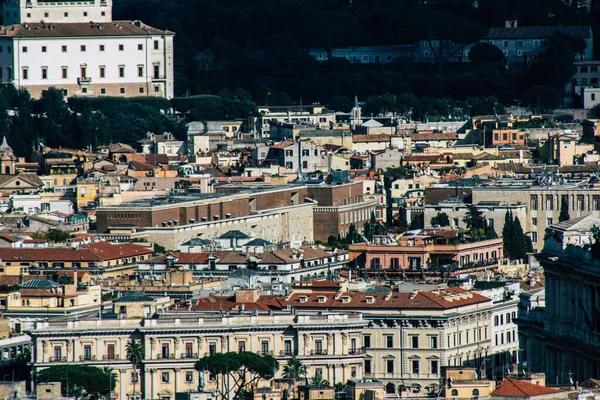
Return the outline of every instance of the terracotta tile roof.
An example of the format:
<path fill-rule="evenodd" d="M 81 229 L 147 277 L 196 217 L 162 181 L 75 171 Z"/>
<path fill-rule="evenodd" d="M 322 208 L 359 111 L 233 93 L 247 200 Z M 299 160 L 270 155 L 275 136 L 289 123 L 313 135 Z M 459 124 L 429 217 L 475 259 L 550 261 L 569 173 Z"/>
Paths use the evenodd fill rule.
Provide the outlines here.
<path fill-rule="evenodd" d="M 279 299 L 271 296 L 260 296 L 256 302 L 252 303 L 248 303 L 236 302 L 236 297 L 235 296 L 217 296 L 201 297 L 191 308 L 192 311 L 216 311 L 239 310 L 243 309 L 247 311 L 252 310 L 261 310 L 265 311 L 272 310 L 283 310 L 283 305 Z"/>
<path fill-rule="evenodd" d="M 109 260 L 149 254 L 153 251 L 132 243 L 117 244 L 112 244 L 105 242 L 98 242 L 85 245 L 78 249 L 70 248 L 0 248 L 0 259 L 5 262 L 15 261 L 32 262 L 41 261 L 45 262 L 60 261 L 78 261 L 91 262 Z"/>
<path fill-rule="evenodd" d="M 492 397 L 507 397 L 526 398 L 530 398 L 538 396 L 542 396 L 560 393 L 562 392 L 561 390 L 538 385 L 524 381 L 510 378 L 505 378 L 499 385 L 490 395 Z"/>
<path fill-rule="evenodd" d="M 449 140 L 447 141 L 454 140 L 458 140 L 458 134 L 454 132 L 432 133 L 412 133 L 410 136 L 412 141 L 434 141 Z"/>
<path fill-rule="evenodd" d="M 104 23 L 32 23 L 18 24 L 7 26 L 0 30 L 0 36 L 9 37 L 17 37 L 21 38 L 28 37 L 34 38 L 41 37 L 88 37 L 111 36 L 142 36 L 168 34 L 173 35 L 173 32 L 160 30 L 149 26 L 139 21 L 133 21 L 126 20 L 122 21 L 115 21 Z"/>
<path fill-rule="evenodd" d="M 317 293 L 293 293 L 283 304 L 300 308 L 336 308 L 357 309 L 361 308 L 400 309 L 435 309 L 442 310 L 482 303 L 491 301 L 487 297 L 458 288 L 449 288 L 444 290 L 432 292 L 419 291 L 415 293 L 383 292 L 372 293 L 356 292 L 338 293 L 334 291 Z M 322 296 L 325 296 L 324 302 Z"/>
<path fill-rule="evenodd" d="M 352 138 L 353 143 L 360 143 L 381 142 L 390 142 L 391 140 L 391 135 L 381 134 L 374 134 L 370 135 L 353 135 Z"/>
<path fill-rule="evenodd" d="M 274 146 L 271 146 L 272 149 L 284 149 L 294 144 L 294 141 L 291 140 L 287 140 L 282 142 L 272 145 Z"/>

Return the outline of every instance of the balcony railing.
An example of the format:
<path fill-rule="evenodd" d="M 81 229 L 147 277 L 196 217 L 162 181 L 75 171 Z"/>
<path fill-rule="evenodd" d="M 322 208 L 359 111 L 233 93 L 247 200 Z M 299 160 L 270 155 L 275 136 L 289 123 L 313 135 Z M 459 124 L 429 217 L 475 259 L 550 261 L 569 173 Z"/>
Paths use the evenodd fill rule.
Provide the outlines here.
<path fill-rule="evenodd" d="M 80 361 L 96 361 L 96 355 L 92 355 L 90 356 L 80 356 Z"/>
<path fill-rule="evenodd" d="M 185 353 L 180 357 L 183 359 L 194 359 L 199 358 L 197 353 Z"/>
<path fill-rule="evenodd" d="M 91 83 L 92 79 L 91 77 L 80 77 L 76 79 L 79 85 L 83 84 L 87 84 Z"/>
<path fill-rule="evenodd" d="M 327 355 L 327 351 L 324 349 L 315 349 L 311 351 L 311 355 Z"/>
<path fill-rule="evenodd" d="M 104 355 L 102 356 L 102 360 L 120 360 L 118 353 L 113 355 Z"/>
<path fill-rule="evenodd" d="M 297 355 L 297 352 L 290 350 L 281 350 L 280 352 L 280 356 L 292 356 Z"/>
<path fill-rule="evenodd" d="M 169 354 L 158 354 L 156 358 L 157 359 L 175 359 L 175 354 L 173 353 Z"/>
<path fill-rule="evenodd" d="M 49 362 L 66 362 L 67 360 L 67 358 L 65 357 L 50 357 L 49 360 Z"/>

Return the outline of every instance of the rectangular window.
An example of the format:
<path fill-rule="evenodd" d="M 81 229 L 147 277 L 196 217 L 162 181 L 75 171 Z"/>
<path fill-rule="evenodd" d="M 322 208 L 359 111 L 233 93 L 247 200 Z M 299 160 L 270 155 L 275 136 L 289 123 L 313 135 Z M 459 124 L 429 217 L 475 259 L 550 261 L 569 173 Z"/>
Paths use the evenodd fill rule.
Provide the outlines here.
<path fill-rule="evenodd" d="M 62 347 L 60 346 L 54 346 L 54 359 L 57 360 L 61 360 L 62 358 Z"/>
<path fill-rule="evenodd" d="M 264 340 L 262 341 L 261 342 L 261 353 L 264 355 L 269 354 L 269 342 L 265 340 Z"/>
<path fill-rule="evenodd" d="M 106 93 L 106 88 L 101 88 L 100 91 L 101 94 L 105 95 Z"/>
<path fill-rule="evenodd" d="M 124 46 L 123 44 L 119 44 L 118 47 L 119 51 L 124 51 Z"/>
<path fill-rule="evenodd" d="M 143 77 L 144 73 L 143 72 L 143 66 L 138 66 L 138 77 Z"/>
<path fill-rule="evenodd" d="M 371 346 L 371 337 L 370 335 L 367 335 L 363 336 L 363 347 L 368 348 L 372 347 Z"/>
<path fill-rule="evenodd" d="M 139 87 L 139 89 L 138 89 L 140 94 L 143 94 L 144 92 L 144 88 L 143 87 Z"/>
<path fill-rule="evenodd" d="M 154 40 L 154 50 L 158 50 L 159 48 L 159 42 L 158 40 Z"/>
<path fill-rule="evenodd" d="M 47 46 L 42 46 L 41 48 L 41 52 L 44 53 L 48 52 L 47 51 Z"/>
<path fill-rule="evenodd" d="M 419 360 L 412 360 L 411 363 L 411 372 L 414 374 L 419 374 L 420 372 L 420 364 Z"/>
<path fill-rule="evenodd" d="M 63 79 L 67 79 L 68 77 L 68 68 L 66 67 L 62 67 L 62 77 Z"/>
<path fill-rule="evenodd" d="M 143 44 L 138 44 L 138 50 L 143 50 Z"/>
<path fill-rule="evenodd" d="M 99 50 L 100 52 L 104 52 L 105 50 L 105 45 L 99 45 Z"/>
<path fill-rule="evenodd" d="M 386 367 L 387 365 L 387 373 L 394 373 L 394 360 L 387 360 Z"/>
<path fill-rule="evenodd" d="M 189 343 L 189 342 L 185 344 L 185 352 L 186 358 L 192 358 L 193 356 L 193 343 Z"/>
<path fill-rule="evenodd" d="M 530 206 L 531 210 L 538 210 L 538 196 L 536 195 L 532 195 L 530 198 Z"/>
<path fill-rule="evenodd" d="M 22 47 L 22 52 L 25 53 L 27 53 L 28 52 L 28 48 L 25 46 Z"/>
<path fill-rule="evenodd" d="M 109 360 L 114 360 L 115 358 L 115 344 L 107 344 L 106 358 Z"/>
<path fill-rule="evenodd" d="M 100 78 L 105 78 L 105 66 L 100 66 L 100 70 L 99 72 Z"/>
<path fill-rule="evenodd" d="M 160 70 L 159 65 L 154 65 L 154 79 L 159 79 L 160 77 Z"/>
<path fill-rule="evenodd" d="M 67 51 L 67 47 L 66 45 L 62 45 L 61 47 L 61 51 L 64 53 L 68 52 Z"/>
<path fill-rule="evenodd" d="M 216 352 L 216 344 L 214 343 L 210 343 L 209 346 L 209 355 L 213 355 L 216 354 L 217 350 Z"/>
<path fill-rule="evenodd" d="M 27 80 L 28 78 L 28 70 L 27 68 L 23 68 L 22 71 L 22 78 L 23 80 Z"/>
<path fill-rule="evenodd" d="M 162 372 L 161 379 L 162 383 L 169 383 L 170 377 L 170 376 L 169 372 Z"/>
<path fill-rule="evenodd" d="M 80 47 L 80 51 L 82 52 L 86 52 L 86 45 L 81 45 Z"/>
<path fill-rule="evenodd" d="M 123 66 L 119 66 L 119 76 L 120 78 L 124 78 L 125 76 L 125 67 Z"/>
<path fill-rule="evenodd" d="M 531 232 L 531 237 L 532 243 L 537 243 L 538 241 L 537 232 Z"/>
<path fill-rule="evenodd" d="M 546 210 L 553 210 L 553 195 L 546 195 Z"/>
<path fill-rule="evenodd" d="M 321 340 L 315 340 L 314 345 L 314 354 L 321 355 L 319 354 L 323 354 L 323 341 Z"/>
<path fill-rule="evenodd" d="M 41 71 L 42 73 L 42 79 L 47 79 L 47 67 L 42 67 Z"/>
<path fill-rule="evenodd" d="M 437 349 L 438 347 L 438 337 L 436 336 L 431 336 L 429 337 L 430 341 L 430 348 L 433 349 Z"/>
<path fill-rule="evenodd" d="M 90 361 L 92 358 L 92 349 L 91 345 L 84 345 L 83 350 L 83 359 L 87 361 Z"/>
<path fill-rule="evenodd" d="M 131 383 L 138 383 L 139 381 L 139 373 L 137 372 L 131 372 L 130 377 Z"/>
<path fill-rule="evenodd" d="M 391 335 L 387 335 L 385 336 L 386 340 L 386 347 L 389 348 L 393 348 L 393 336 Z"/>
<path fill-rule="evenodd" d="M 186 371 L 185 376 L 185 382 L 188 383 L 193 383 L 194 381 L 194 375 L 193 371 Z"/>
<path fill-rule="evenodd" d="M 411 348 L 416 349 L 420 348 L 419 347 L 419 337 L 415 335 L 416 336 L 411 336 Z"/>
<path fill-rule="evenodd" d="M 372 372 L 372 367 L 371 360 L 365 360 L 364 363 L 364 373 L 369 374 L 373 373 Z"/>
<path fill-rule="evenodd" d="M 537 226 L 537 218 L 532 218 L 532 226 Z"/>
<path fill-rule="evenodd" d="M 438 374 L 438 369 L 439 371 L 438 365 L 439 365 L 437 360 L 432 360 L 430 363 L 430 373 L 433 374 Z"/>
<path fill-rule="evenodd" d="M 164 360 L 165 359 L 169 358 L 169 345 L 167 344 L 162 344 L 161 349 L 161 356 Z"/>
<path fill-rule="evenodd" d="M 292 341 L 290 340 L 285 340 L 284 343 L 284 355 L 288 356 L 293 355 L 293 348 Z"/>
<path fill-rule="evenodd" d="M 553 224 L 553 219 L 551 218 L 547 218 L 547 224 L 548 226 Z"/>
<path fill-rule="evenodd" d="M 69 16 L 68 12 L 65 12 L 64 15 L 65 19 L 66 18 Z"/>

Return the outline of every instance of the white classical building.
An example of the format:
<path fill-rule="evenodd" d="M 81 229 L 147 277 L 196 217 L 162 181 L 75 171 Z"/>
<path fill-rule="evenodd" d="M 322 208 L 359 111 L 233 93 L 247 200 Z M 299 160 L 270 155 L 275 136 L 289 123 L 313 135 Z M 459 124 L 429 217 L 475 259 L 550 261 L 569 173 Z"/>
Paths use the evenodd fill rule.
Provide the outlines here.
<path fill-rule="evenodd" d="M 47 2 L 35 0 L 10 0 L 3 4 L 3 15 L 6 25 L 0 28 L 0 82 L 12 82 L 16 87 L 28 89 L 33 97 L 39 97 L 48 86 L 62 89 L 67 96 L 114 96 L 127 97 L 142 96 L 173 97 L 173 32 L 153 28 L 139 21 L 112 21 L 111 1 L 99 0 L 76 2 Z"/>

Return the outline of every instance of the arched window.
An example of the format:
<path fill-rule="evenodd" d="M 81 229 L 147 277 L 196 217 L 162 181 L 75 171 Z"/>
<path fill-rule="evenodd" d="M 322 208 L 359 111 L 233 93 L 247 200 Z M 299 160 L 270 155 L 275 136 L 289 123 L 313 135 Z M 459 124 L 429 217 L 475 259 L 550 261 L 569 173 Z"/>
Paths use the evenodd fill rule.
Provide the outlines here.
<path fill-rule="evenodd" d="M 10 166 L 6 166 L 5 169 L 5 174 L 11 174 L 11 171 Z"/>
<path fill-rule="evenodd" d="M 451 394 L 451 396 L 458 396 L 458 390 L 456 389 L 452 389 Z"/>
<path fill-rule="evenodd" d="M 475 396 L 479 396 L 479 390 L 475 388 L 474 390 L 473 388 L 472 395 Z"/>
<path fill-rule="evenodd" d="M 391 382 L 386 385 L 386 394 L 395 394 L 395 385 Z"/>

